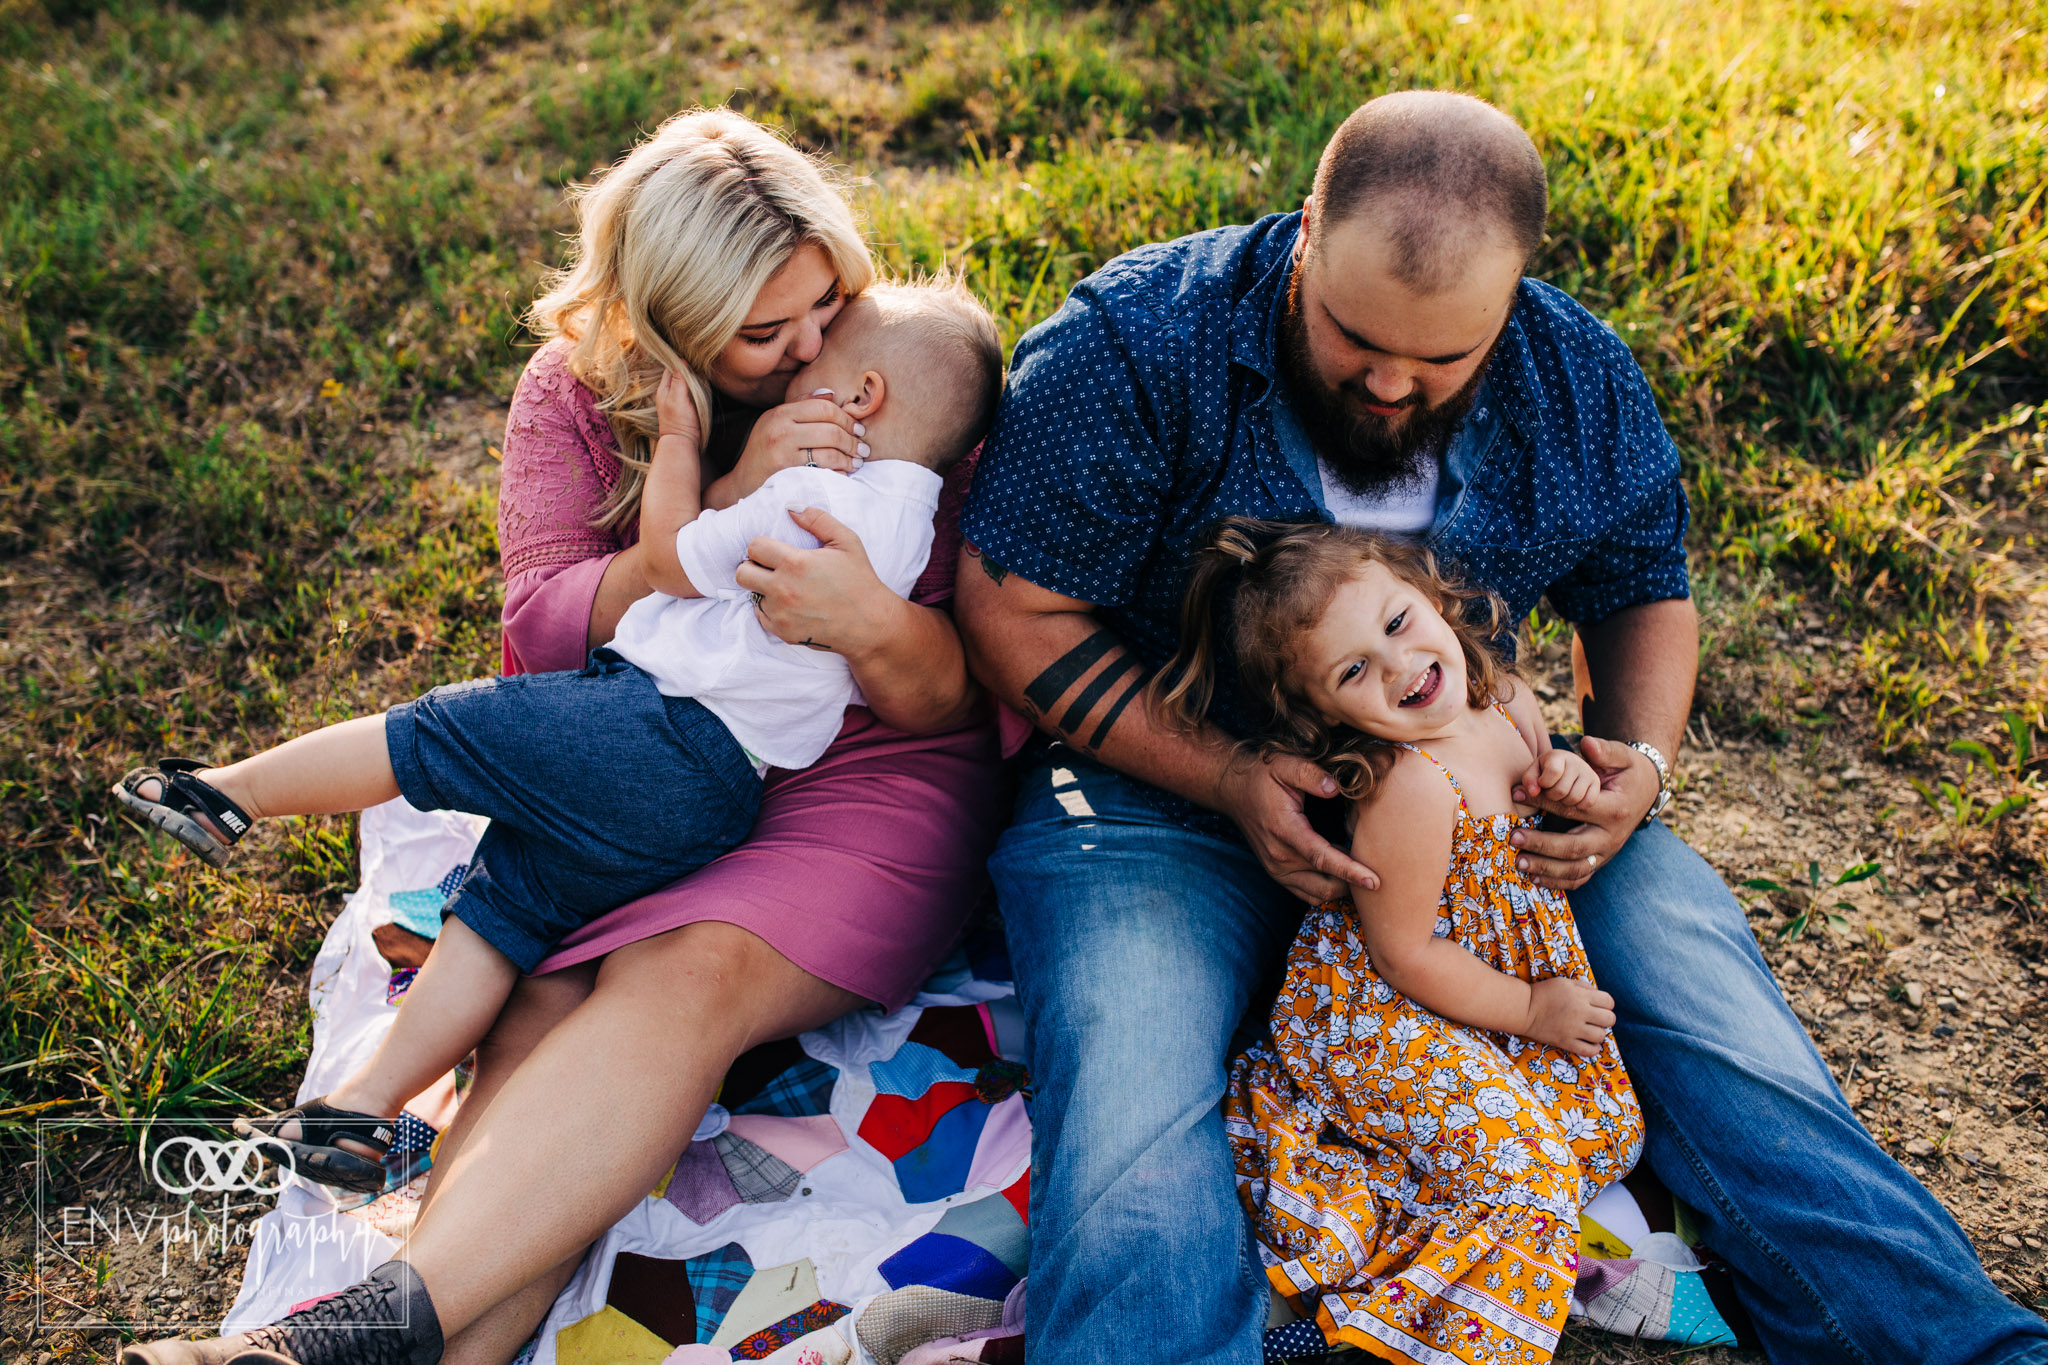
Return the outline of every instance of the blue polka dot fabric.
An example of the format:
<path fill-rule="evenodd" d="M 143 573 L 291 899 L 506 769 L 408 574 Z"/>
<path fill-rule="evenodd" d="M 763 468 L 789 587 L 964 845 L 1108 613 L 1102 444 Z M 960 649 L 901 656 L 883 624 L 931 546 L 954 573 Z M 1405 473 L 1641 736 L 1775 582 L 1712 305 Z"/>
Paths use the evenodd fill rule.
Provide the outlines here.
<path fill-rule="evenodd" d="M 1277 367 L 1278 321 L 1299 228 L 1299 213 L 1138 248 L 1080 282 L 1057 313 L 1019 341 L 1001 408 L 977 469 L 962 531 L 989 559 L 1039 586 L 1098 605 L 1098 614 L 1155 668 L 1172 655 L 1186 569 L 1219 520 L 1232 514 L 1295 522 L 1327 519 L 1282 449 L 1274 414 L 1287 395 Z M 1455 448 L 1455 494 L 1441 500 L 1428 543 L 1467 574 L 1501 594 L 1519 619 L 1544 597 L 1567 618 L 1589 624 L 1631 605 L 1689 594 L 1684 538 L 1689 518 L 1676 454 L 1639 366 L 1610 328 L 1555 288 L 1525 280 Z M 1242 734 L 1247 716 L 1230 677 L 1219 680 L 1216 719 Z"/>
<path fill-rule="evenodd" d="M 1282 1326 L 1268 1329 L 1264 1337 L 1264 1359 L 1268 1362 L 1287 1361 L 1324 1357 L 1330 1349 L 1316 1322 L 1306 1319 L 1298 1319 Z"/>

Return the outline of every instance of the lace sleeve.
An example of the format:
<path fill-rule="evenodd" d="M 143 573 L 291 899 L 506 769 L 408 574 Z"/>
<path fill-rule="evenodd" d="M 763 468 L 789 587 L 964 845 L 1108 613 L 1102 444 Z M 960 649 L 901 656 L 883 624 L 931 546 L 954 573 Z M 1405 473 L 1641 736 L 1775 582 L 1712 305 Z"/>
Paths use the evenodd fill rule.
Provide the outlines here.
<path fill-rule="evenodd" d="M 625 542 L 619 535 L 593 528 L 588 522 L 616 483 L 620 468 L 612 432 L 588 390 L 568 371 L 566 346 L 553 342 L 531 357 L 510 404 L 501 478 L 498 520 L 501 559 L 506 581 L 503 615 L 507 672 L 577 668 L 584 658 L 590 610 L 607 561 Z"/>
<path fill-rule="evenodd" d="M 593 396 L 568 369 L 566 345 L 556 341 L 534 354 L 522 375 L 510 405 L 501 475 L 498 526 L 502 562 L 508 581 L 535 569 L 569 564 L 622 549 L 620 536 L 591 527 L 591 518 L 615 486 L 620 472 L 615 439 Z"/>

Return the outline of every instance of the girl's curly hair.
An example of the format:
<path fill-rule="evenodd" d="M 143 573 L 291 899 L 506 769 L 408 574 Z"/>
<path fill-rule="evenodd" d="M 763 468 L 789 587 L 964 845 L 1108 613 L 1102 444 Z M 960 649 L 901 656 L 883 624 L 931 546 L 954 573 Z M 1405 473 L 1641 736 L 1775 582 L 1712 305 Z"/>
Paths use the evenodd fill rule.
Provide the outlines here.
<path fill-rule="evenodd" d="M 1285 753 L 1308 759 L 1332 773 L 1346 797 L 1368 796 L 1392 765 L 1393 747 L 1347 727 L 1330 727 L 1305 701 L 1292 669 L 1299 640 L 1318 624 L 1334 592 L 1376 562 L 1429 599 L 1457 635 L 1466 661 L 1468 702 L 1477 709 L 1500 699 L 1516 670 L 1493 644 L 1508 624 L 1507 606 L 1495 593 L 1469 585 L 1443 568 L 1427 546 L 1362 530 L 1326 524 L 1300 525 L 1231 517 L 1220 524 L 1212 543 L 1197 555 L 1183 601 L 1179 650 L 1152 683 L 1152 707 L 1168 724 L 1185 731 L 1200 725 L 1208 712 L 1221 659 L 1230 658 L 1256 715 L 1261 733 L 1243 746 L 1266 755 Z"/>

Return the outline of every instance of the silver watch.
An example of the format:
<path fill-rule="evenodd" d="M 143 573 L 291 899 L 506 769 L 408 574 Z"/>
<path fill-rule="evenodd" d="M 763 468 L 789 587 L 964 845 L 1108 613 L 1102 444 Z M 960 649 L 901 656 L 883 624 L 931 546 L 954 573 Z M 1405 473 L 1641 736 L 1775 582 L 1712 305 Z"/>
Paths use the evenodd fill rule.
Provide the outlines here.
<path fill-rule="evenodd" d="M 1628 746 L 1648 758 L 1656 769 L 1659 780 L 1659 792 L 1638 828 L 1645 827 L 1659 817 L 1670 804 L 1674 795 L 1671 769 L 1668 761 L 1655 746 L 1641 740 L 1629 742 Z"/>

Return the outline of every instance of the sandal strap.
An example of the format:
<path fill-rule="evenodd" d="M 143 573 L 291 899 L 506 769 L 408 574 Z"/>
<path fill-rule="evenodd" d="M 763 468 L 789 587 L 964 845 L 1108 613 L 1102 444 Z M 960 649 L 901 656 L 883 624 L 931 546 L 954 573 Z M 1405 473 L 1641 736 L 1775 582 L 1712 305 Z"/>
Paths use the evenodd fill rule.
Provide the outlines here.
<path fill-rule="evenodd" d="M 226 842 L 231 845 L 237 842 L 254 823 L 245 810 L 210 784 L 196 776 L 196 772 L 212 765 L 189 759 L 167 758 L 159 761 L 157 768 L 166 795 L 174 791 L 182 797 L 187 808 L 196 807 L 211 818 L 226 834 Z"/>
<path fill-rule="evenodd" d="M 345 1137 L 387 1152 L 396 1135 L 395 1121 L 380 1116 L 341 1109 L 328 1105 L 322 1096 L 249 1123 L 269 1137 L 276 1137 L 276 1129 L 287 1122 L 297 1121 L 300 1127 L 299 1143 L 326 1146 Z"/>

